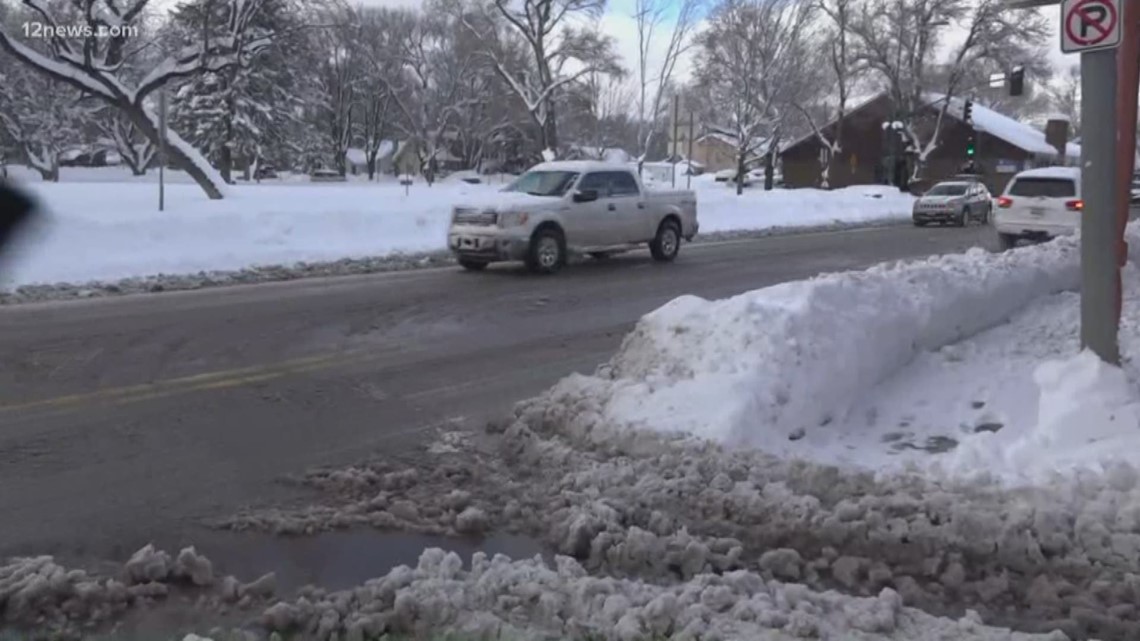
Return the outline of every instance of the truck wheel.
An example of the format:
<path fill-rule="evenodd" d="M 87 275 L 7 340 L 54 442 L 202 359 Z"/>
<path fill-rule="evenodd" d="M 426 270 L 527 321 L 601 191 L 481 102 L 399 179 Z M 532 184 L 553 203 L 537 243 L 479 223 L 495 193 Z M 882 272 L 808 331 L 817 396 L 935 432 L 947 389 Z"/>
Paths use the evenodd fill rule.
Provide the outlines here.
<path fill-rule="evenodd" d="M 558 228 L 549 227 L 537 230 L 532 237 L 526 259 L 527 266 L 530 270 L 538 273 L 551 274 L 557 272 L 565 262 L 566 249 L 564 236 Z"/>
<path fill-rule="evenodd" d="M 667 219 L 661 223 L 654 238 L 650 243 L 650 249 L 653 258 L 658 261 L 667 262 L 675 259 L 680 249 L 680 232 L 679 225 L 673 219 Z"/>
<path fill-rule="evenodd" d="M 458 259 L 458 264 L 465 269 L 471 271 L 482 271 L 490 264 L 486 261 L 464 258 Z"/>
<path fill-rule="evenodd" d="M 999 239 L 999 246 L 1002 251 L 1007 251 L 1012 249 L 1016 246 L 1019 239 L 1017 235 L 1003 233 L 999 233 L 998 237 Z"/>

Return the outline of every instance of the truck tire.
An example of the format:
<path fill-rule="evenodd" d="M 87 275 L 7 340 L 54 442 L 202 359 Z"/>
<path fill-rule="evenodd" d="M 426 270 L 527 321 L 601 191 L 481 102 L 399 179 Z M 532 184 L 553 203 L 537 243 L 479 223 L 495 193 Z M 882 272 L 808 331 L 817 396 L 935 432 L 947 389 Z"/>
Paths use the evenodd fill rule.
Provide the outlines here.
<path fill-rule="evenodd" d="M 482 271 L 490 264 L 486 261 L 467 258 L 459 258 L 457 262 L 460 266 L 469 271 Z"/>
<path fill-rule="evenodd" d="M 544 274 L 552 274 L 558 271 L 564 264 L 566 260 L 566 247 L 564 235 L 557 227 L 544 227 L 537 230 L 532 237 L 527 251 L 526 264 L 531 271 Z"/>
<path fill-rule="evenodd" d="M 666 219 L 660 225 L 654 238 L 650 243 L 650 248 L 652 256 L 655 260 L 663 262 L 673 261 L 679 252 L 681 235 L 680 227 L 674 219 Z"/>

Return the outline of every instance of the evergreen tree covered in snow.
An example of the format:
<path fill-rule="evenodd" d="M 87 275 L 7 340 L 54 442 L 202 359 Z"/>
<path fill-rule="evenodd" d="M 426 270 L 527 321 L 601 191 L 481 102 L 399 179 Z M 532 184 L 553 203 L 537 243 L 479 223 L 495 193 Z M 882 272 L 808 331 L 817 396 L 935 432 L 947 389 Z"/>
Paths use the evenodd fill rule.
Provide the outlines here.
<path fill-rule="evenodd" d="M 279 162 L 282 155 L 282 139 L 296 101 L 291 92 L 296 82 L 286 56 L 288 36 L 250 55 L 241 57 L 238 64 L 216 71 L 206 71 L 179 86 L 172 101 L 171 125 L 207 156 L 227 181 L 232 183 L 235 171 L 244 170 L 247 179 L 258 163 L 267 157 Z M 214 0 L 192 0 L 175 9 L 173 20 L 174 28 L 190 33 L 198 33 L 200 39 L 208 39 L 215 30 L 220 38 L 225 18 L 224 9 Z M 284 34 L 295 28 L 297 6 L 290 0 L 266 0 L 252 25 L 254 32 Z"/>

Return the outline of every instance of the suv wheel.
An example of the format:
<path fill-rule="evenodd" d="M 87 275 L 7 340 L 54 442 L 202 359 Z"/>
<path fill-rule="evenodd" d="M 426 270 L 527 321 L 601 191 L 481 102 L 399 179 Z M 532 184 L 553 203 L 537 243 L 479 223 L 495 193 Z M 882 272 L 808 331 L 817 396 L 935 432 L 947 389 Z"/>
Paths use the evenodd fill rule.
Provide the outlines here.
<path fill-rule="evenodd" d="M 562 233 L 557 228 L 545 228 L 537 231 L 531 239 L 526 260 L 527 267 L 531 270 L 539 273 L 550 274 L 557 272 L 565 262 L 565 240 Z"/>
<path fill-rule="evenodd" d="M 654 238 L 650 244 L 651 254 L 655 260 L 665 262 L 674 260 L 680 250 L 680 230 L 678 225 L 673 219 L 667 219 L 661 223 Z"/>
<path fill-rule="evenodd" d="M 972 217 L 972 213 L 968 207 L 961 210 L 957 219 L 955 222 L 956 226 L 961 227 L 966 227 Z"/>

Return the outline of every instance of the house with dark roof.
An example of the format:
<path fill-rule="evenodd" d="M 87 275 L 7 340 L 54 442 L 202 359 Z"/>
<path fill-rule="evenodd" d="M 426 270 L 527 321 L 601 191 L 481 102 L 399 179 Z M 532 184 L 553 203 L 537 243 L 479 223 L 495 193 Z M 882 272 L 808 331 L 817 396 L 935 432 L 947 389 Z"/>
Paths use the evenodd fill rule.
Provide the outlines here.
<path fill-rule="evenodd" d="M 940 131 L 938 146 L 927 156 L 919 184 L 909 185 L 917 157 L 898 132 L 893 117 L 896 112 L 889 94 L 884 92 L 855 105 L 844 118 L 842 149 L 830 162 L 827 184 L 832 188 L 863 184 L 899 184 L 920 190 L 936 181 L 960 174 L 969 157 L 967 150 L 971 136 L 974 142 L 974 162 L 978 172 L 992 192 L 999 193 L 1016 172 L 1035 167 L 1079 163 L 1080 146 L 1069 142 L 1063 150 L 1049 143 L 1041 130 L 977 103 L 973 105 L 971 124 L 963 119 L 964 99 L 952 98 Z M 789 187 L 817 187 L 821 185 L 821 155 L 826 153 L 826 147 L 814 131 L 786 144 L 781 153 L 784 182 Z M 926 141 L 946 98 L 932 93 L 914 125 Z M 820 132 L 830 140 L 835 134 L 836 125 L 834 121 L 820 127 Z"/>

